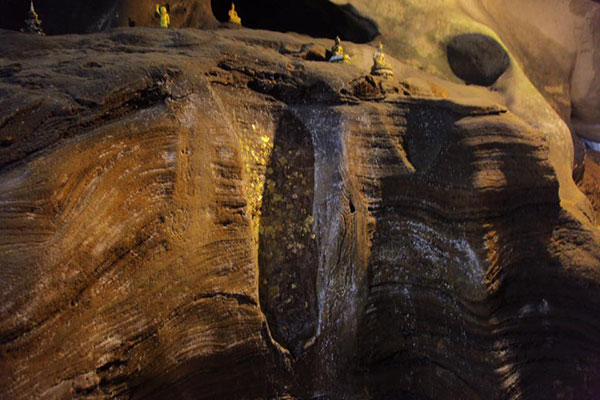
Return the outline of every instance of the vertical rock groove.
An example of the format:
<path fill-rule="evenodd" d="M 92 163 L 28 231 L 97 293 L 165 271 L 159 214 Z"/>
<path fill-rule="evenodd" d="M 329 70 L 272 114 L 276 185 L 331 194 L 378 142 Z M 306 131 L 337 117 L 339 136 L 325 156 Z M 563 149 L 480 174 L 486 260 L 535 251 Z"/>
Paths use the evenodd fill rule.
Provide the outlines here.
<path fill-rule="evenodd" d="M 314 335 L 317 328 L 317 307 L 315 281 L 317 270 L 317 257 L 316 238 L 313 232 L 314 162 L 314 153 L 311 136 L 301 121 L 289 111 L 285 110 L 279 120 L 273 139 L 274 144 L 266 169 L 259 229 L 258 257 L 260 280 L 260 302 L 270 327 L 273 337 L 297 358 Z"/>

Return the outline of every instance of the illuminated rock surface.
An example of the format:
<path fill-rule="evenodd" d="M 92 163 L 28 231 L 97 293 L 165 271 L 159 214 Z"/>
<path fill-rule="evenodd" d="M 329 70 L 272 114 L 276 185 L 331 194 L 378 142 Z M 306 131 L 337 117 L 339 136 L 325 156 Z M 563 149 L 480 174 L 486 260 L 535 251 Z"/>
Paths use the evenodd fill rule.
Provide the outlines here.
<path fill-rule="evenodd" d="M 571 177 L 574 153 L 561 96 L 548 94 L 513 61 L 491 90 L 474 85 L 465 86 L 440 59 L 393 57 L 403 53 L 383 21 L 374 17 L 391 50 L 387 57 L 396 79 L 384 80 L 368 76 L 374 45 L 343 43 L 354 63 L 346 66 L 305 60 L 332 44 L 330 39 L 243 29 L 210 31 L 121 28 L 103 34 L 42 37 L 0 31 L 0 250 L 0 397 L 9 399 L 130 398 L 172 398 L 529 399 L 552 398 L 596 399 L 600 394 L 600 237 L 597 225 L 600 174 L 597 154 L 587 153 L 579 190 Z"/>

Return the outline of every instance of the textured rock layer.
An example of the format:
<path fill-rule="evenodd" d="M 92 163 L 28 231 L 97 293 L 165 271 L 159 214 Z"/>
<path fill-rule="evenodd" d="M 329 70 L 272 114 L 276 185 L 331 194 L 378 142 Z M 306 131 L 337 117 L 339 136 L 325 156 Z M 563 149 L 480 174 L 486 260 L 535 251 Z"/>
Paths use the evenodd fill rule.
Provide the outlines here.
<path fill-rule="evenodd" d="M 0 393 L 2 398 L 346 398 L 485 399 L 594 398 L 600 395 L 600 299 L 600 237 L 592 218 L 560 196 L 581 195 L 556 165 L 570 172 L 570 161 L 552 155 L 561 150 L 551 134 L 512 111 L 502 97 L 481 88 L 459 86 L 392 60 L 400 80 L 380 80 L 365 76 L 372 46 L 348 45 L 356 64 L 338 65 L 305 60 L 302 49 L 328 46 L 328 41 L 262 31 L 236 30 L 208 31 L 134 28 L 93 35 L 44 38 L 2 31 L 0 151 L 0 246 L 3 256 L 0 262 Z"/>

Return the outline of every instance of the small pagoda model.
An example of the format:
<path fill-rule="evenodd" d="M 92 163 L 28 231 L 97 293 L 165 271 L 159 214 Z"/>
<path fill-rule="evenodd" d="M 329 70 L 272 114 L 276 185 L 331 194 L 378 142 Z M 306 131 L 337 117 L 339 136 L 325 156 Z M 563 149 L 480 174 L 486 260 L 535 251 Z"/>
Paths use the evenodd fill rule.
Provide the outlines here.
<path fill-rule="evenodd" d="M 33 0 L 30 1 L 30 7 L 28 15 L 28 19 L 25 20 L 25 27 L 21 31 L 23 32 L 41 35 L 45 35 L 41 26 L 42 22 L 39 17 L 34 8 Z"/>

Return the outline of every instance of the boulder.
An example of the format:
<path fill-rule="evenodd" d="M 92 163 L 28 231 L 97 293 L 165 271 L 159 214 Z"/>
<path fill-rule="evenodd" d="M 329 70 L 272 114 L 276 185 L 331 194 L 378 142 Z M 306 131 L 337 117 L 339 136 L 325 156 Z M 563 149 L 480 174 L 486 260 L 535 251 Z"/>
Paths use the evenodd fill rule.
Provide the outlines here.
<path fill-rule="evenodd" d="M 463 34 L 451 38 L 447 45 L 447 52 L 448 62 L 453 72 L 468 84 L 475 84 L 485 86 L 491 86 L 506 70 L 510 64 L 510 60 L 506 52 L 499 43 L 489 36 L 474 33 L 472 34 Z"/>

